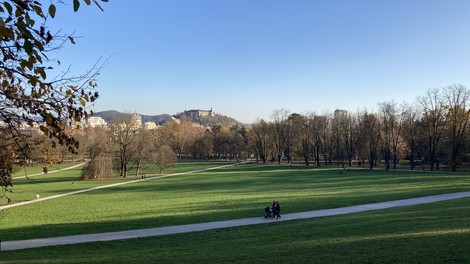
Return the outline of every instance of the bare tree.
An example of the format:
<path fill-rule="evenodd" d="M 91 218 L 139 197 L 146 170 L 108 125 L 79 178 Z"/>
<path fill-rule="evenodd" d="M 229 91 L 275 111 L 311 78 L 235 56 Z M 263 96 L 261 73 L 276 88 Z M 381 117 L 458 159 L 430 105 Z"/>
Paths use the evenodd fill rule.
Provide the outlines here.
<path fill-rule="evenodd" d="M 136 145 L 135 147 L 137 148 L 135 157 L 136 169 L 136 176 L 139 176 L 142 165 L 143 162 L 149 160 L 149 156 L 151 151 L 152 151 L 152 143 L 155 139 L 155 135 L 153 130 L 147 130 L 143 127 L 139 127 L 137 131 Z"/>
<path fill-rule="evenodd" d="M 213 153 L 214 146 L 213 145 L 213 137 L 212 133 L 208 128 L 203 134 L 202 136 L 197 138 L 194 142 L 192 146 L 192 153 L 193 157 L 198 158 L 206 159 L 210 159 Z"/>
<path fill-rule="evenodd" d="M 325 165 L 330 165 L 331 167 L 333 154 L 334 149 L 333 144 L 332 121 L 331 114 L 326 111 L 323 116 L 319 116 L 315 117 L 315 125 L 317 129 L 318 134 L 317 135 L 317 146 L 320 146 L 319 150 L 320 150 L 324 159 Z M 319 164 L 319 152 L 317 160 L 318 160 L 317 165 Z"/>
<path fill-rule="evenodd" d="M 397 168 L 398 159 L 399 155 L 398 150 L 399 142 L 401 137 L 402 129 L 404 121 L 404 111 L 400 111 L 398 107 L 396 102 L 392 101 L 390 102 L 385 102 L 379 103 L 380 119 L 379 118 L 380 123 L 382 139 L 382 151 L 383 157 L 385 162 L 386 170 L 390 170 L 390 161 L 393 160 L 393 169 Z"/>
<path fill-rule="evenodd" d="M 166 123 L 163 128 L 165 133 L 164 137 L 166 138 L 170 145 L 173 149 L 178 155 L 179 159 L 181 159 L 183 154 L 190 151 L 191 149 L 190 147 L 198 137 L 202 136 L 205 130 L 205 128 L 198 125 L 188 120 L 186 116 L 182 115 L 179 120 L 175 120 L 171 122 Z"/>
<path fill-rule="evenodd" d="M 266 163 L 269 155 L 270 149 L 270 142 L 271 142 L 269 130 L 269 124 L 262 119 L 261 119 L 253 126 L 253 130 L 255 137 L 255 142 L 256 148 L 260 158 L 263 163 Z"/>
<path fill-rule="evenodd" d="M 48 167 L 59 160 L 60 153 L 59 149 L 54 146 L 58 143 L 55 140 L 45 136 L 42 132 L 32 131 L 31 136 L 31 145 L 32 147 L 28 156 L 32 159 L 39 163 L 42 163 L 44 173 L 48 173 Z"/>
<path fill-rule="evenodd" d="M 345 160 L 347 160 L 350 167 L 352 164 L 352 159 L 354 151 L 354 135 L 352 134 L 353 130 L 354 121 L 351 115 L 350 115 L 344 110 L 336 110 L 332 122 L 332 133 L 335 152 L 335 156 L 338 166 L 340 163 L 343 168 L 345 165 Z"/>
<path fill-rule="evenodd" d="M 249 127 L 251 128 L 247 129 L 246 139 L 247 145 L 247 158 L 252 159 L 250 158 L 255 158 L 256 161 L 259 162 L 260 154 L 257 146 L 257 142 L 256 136 L 254 131 L 254 127 Z"/>
<path fill-rule="evenodd" d="M 293 133 L 294 137 L 296 138 L 298 151 L 303 158 L 305 166 L 310 166 L 310 158 L 314 156 L 315 146 L 316 132 L 316 128 L 314 122 L 314 115 L 313 113 L 308 116 L 299 116 L 295 119 Z"/>
<path fill-rule="evenodd" d="M 362 136 L 360 144 L 362 144 L 364 148 L 364 155 L 367 157 L 369 165 L 369 169 L 373 169 L 377 162 L 378 158 L 378 150 L 380 142 L 379 127 L 378 121 L 376 115 L 372 113 L 369 113 L 365 110 L 361 115 L 359 125 L 360 126 L 359 131 Z"/>
<path fill-rule="evenodd" d="M 437 157 L 439 145 L 445 130 L 448 116 L 448 107 L 444 103 L 443 97 L 439 89 L 435 88 L 436 89 L 428 89 L 426 95 L 418 98 L 418 102 L 420 103 L 422 110 L 422 117 L 423 123 L 427 138 L 427 145 L 430 164 L 430 170 L 438 169 L 439 163 Z"/>
<path fill-rule="evenodd" d="M 289 115 L 289 111 L 282 109 L 278 109 L 273 112 L 272 116 L 273 122 L 273 131 L 272 129 L 273 135 L 273 144 L 279 164 L 280 164 L 290 135 L 290 127 L 287 121 Z"/>
<path fill-rule="evenodd" d="M 126 177 L 128 172 L 136 165 L 132 162 L 138 154 L 138 134 L 140 128 L 133 120 L 132 115 L 127 115 L 122 119 L 117 121 L 110 125 L 110 137 L 114 145 L 114 150 L 118 153 L 119 161 L 119 166 L 120 176 Z"/>
<path fill-rule="evenodd" d="M 357 124 L 355 119 L 354 116 L 348 113 L 346 117 L 344 119 L 342 123 L 343 130 L 343 137 L 342 135 L 344 149 L 348 163 L 348 166 L 351 167 L 352 165 L 352 160 L 354 156 L 355 152 L 355 136 L 356 136 L 354 132 Z"/>
<path fill-rule="evenodd" d="M 230 131 L 230 140 L 231 144 L 230 151 L 230 158 L 232 159 L 236 159 L 238 160 L 245 156 L 245 154 L 247 146 L 246 137 L 246 133 L 247 133 L 245 128 L 241 126 L 232 126 L 229 131 Z"/>
<path fill-rule="evenodd" d="M 408 147 L 409 155 L 410 168 L 412 171 L 415 167 L 415 160 L 417 157 L 417 149 L 419 137 L 417 132 L 419 131 L 419 126 L 418 128 L 420 118 L 419 113 L 413 105 L 404 103 L 402 106 L 404 116 L 403 125 L 403 137 Z"/>
<path fill-rule="evenodd" d="M 468 109 L 468 105 L 470 96 L 470 91 L 465 87 L 461 85 L 453 85 L 444 88 L 444 99 L 448 109 L 448 123 L 450 147 L 450 162 L 453 173 L 454 171 L 455 173 L 461 152 L 464 136 L 468 127 L 470 116 L 470 109 Z"/>
<path fill-rule="evenodd" d="M 222 158 L 223 159 L 229 159 L 231 154 L 234 143 L 232 140 L 231 134 L 228 128 L 225 127 L 221 125 L 217 125 L 212 128 L 213 136 L 213 150 L 216 157 L 218 159 Z"/>
<path fill-rule="evenodd" d="M 154 151 L 152 151 L 150 155 L 151 167 L 155 167 L 159 169 L 159 173 L 162 173 L 164 169 L 175 165 L 176 161 L 176 155 L 170 146 L 166 145 L 155 145 L 155 147 Z"/>
<path fill-rule="evenodd" d="M 303 158 L 306 165 L 308 166 L 308 161 L 310 154 L 311 142 L 311 138 L 308 134 L 310 131 L 307 126 L 308 124 L 305 116 L 297 113 L 292 113 L 288 118 L 286 122 L 289 127 L 287 130 L 289 133 L 287 136 L 287 141 L 285 151 L 285 155 L 290 163 L 292 163 L 294 158 L 300 154 Z"/>

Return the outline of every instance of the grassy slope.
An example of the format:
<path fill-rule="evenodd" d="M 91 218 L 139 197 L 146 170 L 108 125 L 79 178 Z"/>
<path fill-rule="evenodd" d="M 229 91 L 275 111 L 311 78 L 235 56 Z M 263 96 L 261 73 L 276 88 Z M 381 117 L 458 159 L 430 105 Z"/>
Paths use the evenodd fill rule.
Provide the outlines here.
<path fill-rule="evenodd" d="M 13 174 L 13 178 L 18 177 L 26 176 L 30 175 L 43 173 L 43 165 L 39 166 L 32 166 L 24 167 L 20 169 Z M 64 169 L 73 166 L 77 165 L 79 163 L 64 163 L 60 164 L 47 165 L 49 171 L 54 171 Z"/>
<path fill-rule="evenodd" d="M 264 207 L 274 199 L 281 200 L 283 214 L 287 213 L 329 208 L 406 198 L 470 190 L 470 176 L 454 174 L 355 171 L 346 175 L 340 174 L 338 170 L 283 166 L 269 166 L 245 165 L 242 166 L 148 181 L 81 194 L 9 209 L 0 213 L 0 233 L 4 241 L 77 234 L 91 233 L 215 221 L 260 216 Z M 77 187 L 69 182 L 61 183 L 51 189 L 55 192 L 64 192 Z M 96 185 L 100 182 L 81 182 L 77 185 L 85 184 Z"/>
<path fill-rule="evenodd" d="M 125 178 L 119 177 L 113 177 L 106 179 L 91 181 L 81 181 L 80 178 L 82 167 L 46 174 L 37 175 L 26 178 L 21 178 L 13 179 L 13 192 L 7 194 L 15 202 L 21 202 L 34 199 L 35 195 L 39 193 L 41 197 L 44 197 L 79 190 L 116 183 L 140 179 L 134 175 L 130 175 Z M 163 175 L 196 170 L 209 167 L 214 167 L 226 164 L 226 162 L 181 162 L 178 166 L 166 169 Z M 39 166 L 35 167 L 27 167 L 26 170 L 28 175 L 43 169 Z M 150 176 L 160 176 L 160 174 L 156 174 L 149 170 L 143 169 L 141 174 L 145 173 Z M 61 169 L 76 165 L 77 164 L 70 164 L 66 165 L 62 164 L 58 167 L 54 167 L 54 170 Z M 26 174 L 20 171 L 13 177 L 23 176 Z"/>
<path fill-rule="evenodd" d="M 466 263 L 470 262 L 470 253 L 468 246 L 470 242 L 470 198 L 439 203 L 340 216 L 282 222 L 265 225 L 257 225 L 168 236 L 45 248 L 6 252 L 0 252 L 0 259 L 12 263 Z"/>

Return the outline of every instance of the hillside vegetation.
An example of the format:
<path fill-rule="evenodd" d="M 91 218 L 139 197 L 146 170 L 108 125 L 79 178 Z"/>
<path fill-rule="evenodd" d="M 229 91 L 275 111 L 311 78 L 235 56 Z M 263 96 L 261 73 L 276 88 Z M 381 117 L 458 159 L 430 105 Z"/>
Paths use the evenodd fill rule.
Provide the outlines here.
<path fill-rule="evenodd" d="M 217 114 L 213 117 L 205 116 L 192 116 L 186 115 L 187 119 L 193 122 L 201 125 L 207 127 L 212 127 L 217 125 L 221 125 L 225 127 L 231 127 L 241 125 L 241 123 L 233 118 L 223 115 Z M 175 118 L 179 119 L 185 113 L 179 113 L 173 116 L 168 114 L 154 115 L 141 115 L 143 123 L 148 122 L 154 122 L 157 124 L 161 125 L 174 119 Z M 95 112 L 93 116 L 101 117 L 109 124 L 121 120 L 130 113 L 125 113 L 113 110 L 107 111 Z"/>

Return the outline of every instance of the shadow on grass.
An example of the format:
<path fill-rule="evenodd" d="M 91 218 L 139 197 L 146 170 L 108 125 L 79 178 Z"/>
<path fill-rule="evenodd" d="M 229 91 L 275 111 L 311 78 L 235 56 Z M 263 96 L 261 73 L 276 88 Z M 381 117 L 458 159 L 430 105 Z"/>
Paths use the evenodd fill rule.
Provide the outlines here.
<path fill-rule="evenodd" d="M 465 263 L 470 261 L 470 252 L 468 248 L 470 241 L 470 198 L 433 204 L 391 209 L 378 212 L 374 212 L 282 222 L 265 225 L 246 226 L 216 230 L 156 237 L 52 247 L 5 252 L 0 252 L 0 259 L 13 263 L 173 263 L 352 263 Z"/>
<path fill-rule="evenodd" d="M 37 238 L 64 236 L 83 234 L 109 232 L 159 227 L 163 226 L 182 225 L 198 223 L 202 223 L 210 221 L 220 221 L 245 218 L 250 217 L 263 217 L 263 207 L 252 209 L 247 206 L 236 208 L 227 203 L 211 203 L 210 208 L 207 208 L 207 204 L 201 204 L 196 207 L 191 207 L 187 205 L 183 205 L 174 208 L 185 214 L 179 215 L 163 215 L 160 211 L 153 212 L 149 211 L 143 212 L 138 212 L 140 218 L 136 218 L 136 212 L 123 212 L 120 217 L 128 220 L 106 221 L 102 220 L 98 221 L 93 221 L 93 217 L 89 218 L 87 222 L 60 224 L 39 224 L 32 226 L 5 228 L 1 229 L 0 237 L 0 241 L 23 240 Z M 94 212 L 90 211 L 91 217 Z"/>
<path fill-rule="evenodd" d="M 376 174 L 360 174 L 340 175 L 338 171 L 304 168 L 292 170 L 292 166 L 271 166 L 244 165 L 236 167 L 153 180 L 90 192 L 83 196 L 66 199 L 64 204 L 60 201 L 49 201 L 53 204 L 39 203 L 40 208 L 46 223 L 48 214 L 53 214 L 61 208 L 68 210 L 81 210 L 83 214 L 91 214 L 86 217 L 76 214 L 79 220 L 63 217 L 69 221 L 82 221 L 77 223 L 50 225 L 36 224 L 30 227 L 3 228 L 1 234 L 9 239 L 21 239 L 41 237 L 45 235 L 52 236 L 87 233 L 104 232 L 172 225 L 214 221 L 262 216 L 262 211 L 274 199 L 281 201 L 282 213 L 291 213 L 386 201 L 462 191 L 467 191 L 469 185 L 446 177 L 444 185 L 426 186 L 420 185 L 427 182 L 426 178 L 406 176 L 409 174 L 397 173 L 392 180 L 399 178 L 398 184 L 407 186 L 394 189 L 391 183 L 383 180 L 390 177 L 380 172 Z M 107 215 L 103 213 L 98 221 L 93 220 L 94 210 L 114 210 L 122 215 L 121 220 L 107 221 L 107 218 L 117 217 L 116 213 Z M 177 203 L 163 209 L 159 208 L 160 203 Z M 70 188 L 54 189 L 56 193 L 67 192 Z M 180 203 L 179 198 L 188 200 Z M 31 206 L 31 212 L 37 208 Z M 120 209 L 124 205 L 127 210 Z M 205 200 L 197 199 L 204 196 Z"/>

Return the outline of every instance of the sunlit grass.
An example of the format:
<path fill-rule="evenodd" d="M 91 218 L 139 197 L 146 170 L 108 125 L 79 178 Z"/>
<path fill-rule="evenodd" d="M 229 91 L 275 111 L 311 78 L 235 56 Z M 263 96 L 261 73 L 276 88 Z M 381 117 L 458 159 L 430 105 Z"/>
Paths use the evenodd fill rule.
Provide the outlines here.
<path fill-rule="evenodd" d="M 4 252 L 0 252 L 0 259 L 13 263 L 469 263 L 470 257 L 468 246 L 470 242 L 470 199 L 465 199 L 355 214 L 280 222 L 270 224 L 249 226 L 174 235 L 106 242 L 102 242 Z"/>
<path fill-rule="evenodd" d="M 90 188 L 116 183 L 141 179 L 132 174 L 125 178 L 116 176 L 104 179 L 85 181 L 81 181 L 80 177 L 83 166 L 75 168 L 51 173 L 38 175 L 31 177 L 14 178 L 12 192 L 6 194 L 15 202 L 20 202 L 34 200 L 36 193 L 43 197 Z M 169 168 L 162 174 L 150 173 L 150 170 L 147 171 L 148 177 L 166 175 L 173 173 L 178 173 L 196 170 L 204 168 L 213 167 L 229 164 L 229 162 L 202 162 L 186 161 L 177 164 L 177 166 Z M 68 168 L 77 164 L 60 164 L 57 169 L 61 169 Z M 40 166 L 26 168 L 32 171 L 38 171 L 43 169 Z"/>
<path fill-rule="evenodd" d="M 45 165 L 38 165 L 34 166 L 27 166 L 19 168 L 13 175 L 13 178 L 18 177 L 25 177 L 33 175 L 41 174 L 43 173 L 43 169 Z M 52 172 L 52 171 L 56 171 L 71 167 L 72 166 L 78 165 L 80 163 L 60 163 L 62 164 L 57 164 L 47 165 L 48 170 Z"/>
<path fill-rule="evenodd" d="M 9 209 L 0 213 L 5 223 L 0 228 L 4 240 L 28 239 L 30 238 L 124 230 L 225 220 L 260 216 L 264 207 L 268 206 L 273 199 L 281 201 L 282 213 L 290 213 L 417 197 L 436 194 L 470 190 L 470 179 L 467 175 L 417 172 L 410 173 L 375 171 L 353 171 L 346 175 L 340 174 L 338 169 L 321 169 L 290 166 L 277 166 L 243 165 L 228 168 L 146 181 L 61 198 Z M 72 190 L 76 188 L 86 188 L 105 183 L 99 181 L 77 182 L 73 185 L 69 180 L 63 182 L 53 182 L 41 185 L 44 193 L 54 194 Z M 33 184 L 22 186 L 19 183 L 17 191 L 22 195 L 29 194 L 32 199 L 37 185 Z M 175 172 L 190 168 L 192 170 L 207 164 L 202 163 L 173 168 Z M 71 171 L 70 178 L 78 176 Z M 118 176 L 117 181 L 124 180 Z"/>

